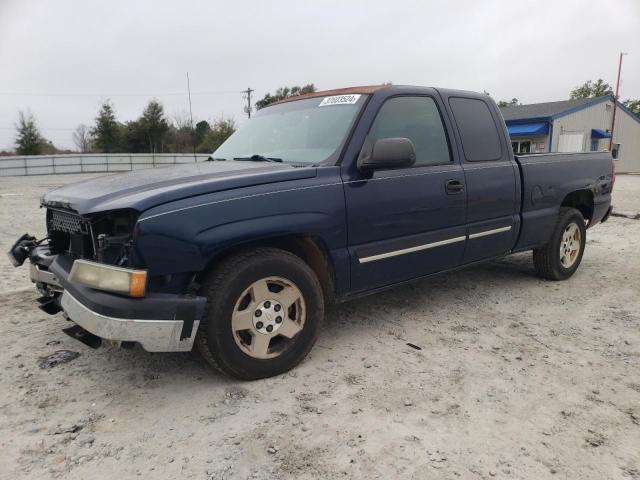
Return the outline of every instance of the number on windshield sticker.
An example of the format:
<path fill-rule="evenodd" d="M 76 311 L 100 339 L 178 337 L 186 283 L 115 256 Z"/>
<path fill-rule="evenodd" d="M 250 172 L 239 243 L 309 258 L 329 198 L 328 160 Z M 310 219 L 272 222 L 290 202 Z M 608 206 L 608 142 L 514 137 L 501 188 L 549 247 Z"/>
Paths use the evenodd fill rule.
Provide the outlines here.
<path fill-rule="evenodd" d="M 360 94 L 353 94 L 349 95 L 341 95 L 326 97 L 323 99 L 319 105 L 319 107 L 335 105 L 342 105 L 355 104 L 358 100 L 360 98 Z"/>

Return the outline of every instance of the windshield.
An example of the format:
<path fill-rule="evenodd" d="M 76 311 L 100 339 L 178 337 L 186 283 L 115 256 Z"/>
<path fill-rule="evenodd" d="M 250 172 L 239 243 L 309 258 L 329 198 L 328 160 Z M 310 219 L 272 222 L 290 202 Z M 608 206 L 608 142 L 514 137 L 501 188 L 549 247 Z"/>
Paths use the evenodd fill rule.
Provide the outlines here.
<path fill-rule="evenodd" d="M 216 159 L 245 159 L 257 156 L 281 160 L 285 162 L 309 164 L 315 164 L 328 160 L 335 160 L 355 118 L 365 101 L 365 95 L 353 94 L 311 98 L 288 102 L 262 109 L 224 142 L 211 156 Z"/>

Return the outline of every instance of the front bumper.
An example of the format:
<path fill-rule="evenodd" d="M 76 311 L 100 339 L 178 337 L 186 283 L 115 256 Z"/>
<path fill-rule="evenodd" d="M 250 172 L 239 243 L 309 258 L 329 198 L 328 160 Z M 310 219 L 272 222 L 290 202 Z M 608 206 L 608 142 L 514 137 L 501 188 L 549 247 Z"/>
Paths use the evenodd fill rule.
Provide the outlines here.
<path fill-rule="evenodd" d="M 148 352 L 178 352 L 191 350 L 203 314 L 206 301 L 205 297 L 160 293 L 151 293 L 143 298 L 131 298 L 96 290 L 72 283 L 68 279 L 74 259 L 62 255 L 46 257 L 47 263 L 44 262 L 42 252 L 33 252 L 31 258 L 30 277 L 39 287 L 45 284 L 58 300 L 60 306 L 70 320 L 88 332 L 102 339 L 114 342 L 137 342 Z"/>
<path fill-rule="evenodd" d="M 31 281 L 37 284 L 43 284 L 49 286 L 53 291 L 59 290 L 62 288 L 55 275 L 41 265 L 34 263 L 30 263 L 29 266 L 30 273 L 30 277 Z"/>
<path fill-rule="evenodd" d="M 120 318 L 103 315 L 90 309 L 66 290 L 62 294 L 60 305 L 71 320 L 78 325 L 89 332 L 103 339 L 120 342 L 138 342 L 148 352 L 168 352 L 191 351 L 200 321 L 194 319 L 190 336 L 181 339 L 185 320 L 156 320 Z"/>

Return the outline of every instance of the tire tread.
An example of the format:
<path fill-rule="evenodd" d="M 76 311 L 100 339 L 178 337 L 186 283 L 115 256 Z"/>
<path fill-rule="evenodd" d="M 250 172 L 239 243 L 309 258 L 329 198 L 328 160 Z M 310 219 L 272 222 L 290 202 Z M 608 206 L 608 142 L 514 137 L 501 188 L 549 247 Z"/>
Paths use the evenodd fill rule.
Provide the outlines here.
<path fill-rule="evenodd" d="M 560 273 L 555 267 L 555 260 L 554 256 L 557 249 L 554 241 L 559 229 L 565 224 L 568 218 L 577 214 L 582 218 L 580 211 L 571 207 L 561 207 L 551 238 L 544 246 L 533 250 L 533 262 L 537 274 L 542 277 L 551 280 L 563 280 L 568 278 Z"/>
<path fill-rule="evenodd" d="M 258 247 L 236 253 L 224 259 L 204 277 L 200 290 L 204 296 L 208 298 L 201 323 L 195 341 L 197 349 L 207 363 L 216 370 L 226 375 L 247 380 L 257 378 L 247 372 L 238 370 L 231 365 L 226 364 L 221 356 L 216 354 L 216 348 L 210 348 L 207 330 L 206 319 L 219 309 L 221 302 L 225 301 L 218 293 L 223 291 L 225 285 L 234 274 L 242 267 L 256 259 L 264 260 L 270 258 L 281 261 L 286 258 L 290 261 L 297 263 L 299 267 L 306 268 L 310 271 L 315 282 L 315 289 L 322 299 L 322 289 L 317 278 L 309 266 L 299 257 L 287 251 L 269 247 Z M 303 360 L 312 348 L 319 333 L 319 328 L 313 340 L 290 368 L 294 367 Z M 323 300 L 320 305 L 324 306 Z"/>

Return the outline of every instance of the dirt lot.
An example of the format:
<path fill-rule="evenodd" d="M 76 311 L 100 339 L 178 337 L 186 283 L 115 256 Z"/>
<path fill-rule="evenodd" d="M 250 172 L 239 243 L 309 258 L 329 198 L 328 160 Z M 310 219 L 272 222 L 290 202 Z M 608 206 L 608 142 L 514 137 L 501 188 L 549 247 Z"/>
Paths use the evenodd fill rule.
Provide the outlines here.
<path fill-rule="evenodd" d="M 79 479 L 136 478 L 255 479 L 544 478 L 600 479 L 640 477 L 640 221 L 615 216 L 607 223 L 589 231 L 583 264 L 574 278 L 562 283 L 543 281 L 534 276 L 529 254 L 521 254 L 330 309 L 323 335 L 307 360 L 290 373 L 277 378 L 247 383 L 230 380 L 208 370 L 194 354 L 150 354 L 140 350 L 91 349 L 65 336 L 60 330 L 68 324 L 61 316 L 49 317 L 35 307 L 36 293 L 29 283 L 26 269 L 15 270 L 0 260 L 0 479 Z M 38 209 L 38 196 L 52 187 L 83 178 L 79 176 L 0 178 L 0 246 L 4 251 L 21 232 L 43 233 L 43 211 Z M 618 176 L 615 202 L 623 212 L 640 212 L 640 176 Z M 80 353 L 74 361 L 47 369 L 38 367 L 39 357 L 64 349 Z"/>

